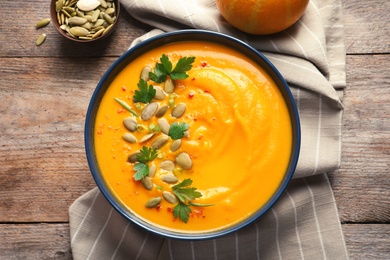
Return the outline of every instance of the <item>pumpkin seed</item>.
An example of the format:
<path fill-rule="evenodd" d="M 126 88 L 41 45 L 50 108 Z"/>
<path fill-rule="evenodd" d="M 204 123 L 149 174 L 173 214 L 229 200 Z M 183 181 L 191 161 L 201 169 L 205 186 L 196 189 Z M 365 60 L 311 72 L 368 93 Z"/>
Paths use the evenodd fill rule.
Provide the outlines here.
<path fill-rule="evenodd" d="M 176 156 L 175 160 L 177 164 L 181 167 L 186 170 L 189 170 L 192 166 L 192 161 L 190 157 L 186 152 L 183 152 Z"/>
<path fill-rule="evenodd" d="M 47 35 L 46 34 L 43 34 L 39 35 L 36 41 L 36 46 L 40 46 L 46 39 Z"/>
<path fill-rule="evenodd" d="M 190 134 L 189 130 L 187 130 L 182 133 L 184 134 L 183 137 L 187 138 L 191 135 Z"/>
<path fill-rule="evenodd" d="M 41 28 L 49 24 L 51 20 L 49 19 L 51 18 L 47 18 L 43 19 L 37 22 L 36 24 L 36 28 Z"/>
<path fill-rule="evenodd" d="M 85 36 L 89 34 L 89 31 L 86 29 L 82 27 L 77 26 L 75 27 L 71 27 L 70 29 L 70 33 L 75 36 Z"/>
<path fill-rule="evenodd" d="M 153 188 L 153 183 L 151 179 L 152 178 L 146 177 L 145 177 L 141 179 L 141 182 L 145 189 L 150 190 L 154 189 Z"/>
<path fill-rule="evenodd" d="M 153 86 L 153 87 L 156 91 L 155 96 L 154 98 L 158 100 L 163 100 L 165 97 L 165 95 L 163 91 L 160 87 L 156 86 Z"/>
<path fill-rule="evenodd" d="M 162 132 L 163 133 L 167 135 L 168 135 L 170 127 L 170 125 L 168 121 L 166 120 L 168 119 L 163 118 L 159 118 L 157 122 Z"/>
<path fill-rule="evenodd" d="M 94 23 L 98 20 L 100 14 L 100 10 L 98 9 L 96 9 L 93 13 L 91 17 L 91 22 Z"/>
<path fill-rule="evenodd" d="M 92 22 L 92 15 L 85 15 L 84 18 L 85 19 L 89 22 Z"/>
<path fill-rule="evenodd" d="M 178 179 L 175 175 L 171 174 L 166 174 L 162 176 L 162 181 L 163 181 L 170 184 L 174 184 L 178 182 Z"/>
<path fill-rule="evenodd" d="M 150 79 L 149 74 L 152 70 L 153 69 L 149 66 L 146 66 L 142 69 L 141 73 L 140 78 L 147 82 Z"/>
<path fill-rule="evenodd" d="M 167 191 L 163 191 L 162 195 L 165 200 L 171 204 L 175 204 L 179 201 L 178 200 L 175 195 L 174 195 L 171 193 Z"/>
<path fill-rule="evenodd" d="M 62 14 L 69 18 L 72 17 L 68 12 L 63 9 L 61 11 Z"/>
<path fill-rule="evenodd" d="M 139 143 L 143 143 L 151 139 L 155 134 L 156 133 L 149 133 L 145 135 L 144 135 L 139 142 Z"/>
<path fill-rule="evenodd" d="M 102 34 L 103 35 L 105 35 L 113 26 L 113 24 L 112 24 L 107 27 L 105 29 Z"/>
<path fill-rule="evenodd" d="M 56 12 L 58 12 L 62 9 L 64 5 L 64 1 L 60 0 L 56 1 Z"/>
<path fill-rule="evenodd" d="M 76 9 L 76 16 L 84 18 L 84 13 L 78 9 Z"/>
<path fill-rule="evenodd" d="M 107 8 L 107 2 L 104 0 L 97 0 L 101 3 L 100 4 L 103 8 Z"/>
<path fill-rule="evenodd" d="M 169 107 L 168 105 L 161 105 L 163 106 L 159 107 L 157 111 L 155 116 L 161 118 L 159 117 L 163 117 L 164 116 L 166 112 Z"/>
<path fill-rule="evenodd" d="M 160 198 L 162 197 L 156 197 L 154 198 L 153 198 L 149 200 L 145 203 L 145 207 L 149 208 L 153 208 L 159 205 L 162 199 Z"/>
<path fill-rule="evenodd" d="M 172 171 L 175 167 L 175 165 L 173 161 L 169 160 L 164 160 L 166 161 L 162 161 L 159 165 L 160 168 L 167 171 Z"/>
<path fill-rule="evenodd" d="M 79 26 L 84 24 L 88 21 L 86 20 L 88 19 L 76 16 L 74 17 L 70 17 L 68 20 L 69 25 L 74 26 Z"/>
<path fill-rule="evenodd" d="M 104 11 L 109 15 L 113 15 L 115 13 L 115 9 L 111 7 L 108 8 Z"/>
<path fill-rule="evenodd" d="M 176 139 L 178 140 L 174 140 L 171 145 L 170 148 L 171 151 L 174 152 L 178 150 L 180 148 L 182 140 L 180 139 Z"/>
<path fill-rule="evenodd" d="M 80 10 L 85 11 L 89 11 L 93 10 L 98 7 L 98 6 L 102 4 L 97 0 L 79 0 L 76 5 Z"/>
<path fill-rule="evenodd" d="M 61 15 L 58 11 L 57 13 L 56 17 L 57 15 L 57 20 L 60 25 L 64 24 L 63 23 L 61 20 Z"/>
<path fill-rule="evenodd" d="M 104 22 L 104 20 L 103 19 L 99 19 L 91 26 L 94 28 L 101 26 L 103 26 Z"/>
<path fill-rule="evenodd" d="M 158 103 L 154 102 L 149 104 L 143 109 L 143 110 L 141 114 L 141 119 L 145 121 L 146 121 L 152 118 L 156 112 L 158 108 Z"/>
<path fill-rule="evenodd" d="M 104 31 L 105 27 L 103 26 L 99 26 L 95 27 L 93 23 L 92 28 L 93 30 L 98 32 L 99 31 L 103 29 Z"/>
<path fill-rule="evenodd" d="M 163 136 L 159 136 L 151 145 L 152 148 L 159 149 L 167 143 L 169 139 L 169 137 L 165 135 L 161 135 Z"/>
<path fill-rule="evenodd" d="M 154 177 L 154 176 L 156 172 L 156 168 L 157 168 L 155 164 L 153 162 L 149 167 L 149 171 L 147 176 L 151 178 Z"/>
<path fill-rule="evenodd" d="M 67 6 L 65 6 L 64 5 L 63 10 L 70 14 L 73 14 L 71 13 L 75 12 L 75 9 L 71 7 Z"/>
<path fill-rule="evenodd" d="M 177 118 L 181 117 L 184 113 L 186 109 L 186 104 L 184 103 L 180 103 L 176 106 L 175 106 L 171 113 L 172 116 L 176 118 Z"/>
<path fill-rule="evenodd" d="M 124 119 L 123 123 L 126 129 L 132 132 L 136 131 L 137 129 L 137 122 L 134 118 L 130 117 Z"/>
<path fill-rule="evenodd" d="M 102 32 L 103 33 L 105 29 L 103 28 L 99 30 L 91 37 L 94 39 L 100 36 L 101 34 L 102 36 Z"/>
<path fill-rule="evenodd" d="M 86 40 L 90 40 L 93 38 L 90 36 L 80 36 L 77 38 L 81 39 Z"/>
<path fill-rule="evenodd" d="M 60 15 L 61 24 L 65 24 L 65 22 L 68 26 L 68 18 L 65 18 L 65 16 L 63 12 L 61 12 Z"/>
<path fill-rule="evenodd" d="M 138 160 L 137 155 L 141 155 L 140 151 L 137 151 L 133 153 L 128 156 L 128 162 L 133 163 L 137 162 Z"/>
<path fill-rule="evenodd" d="M 104 19 L 107 23 L 112 24 L 114 23 L 114 19 L 109 15 L 107 13 L 103 12 L 103 17 Z"/>
<path fill-rule="evenodd" d="M 167 93 L 173 93 L 175 88 L 175 86 L 173 80 L 171 78 L 167 78 L 164 84 L 164 91 Z"/>
<path fill-rule="evenodd" d="M 122 137 L 124 140 L 130 143 L 135 143 L 137 142 L 137 138 L 133 135 L 130 133 L 125 133 Z"/>
<path fill-rule="evenodd" d="M 80 26 L 82 27 L 90 31 L 89 32 L 89 33 L 93 32 L 91 31 L 92 27 L 92 24 L 89 22 L 86 23 Z"/>

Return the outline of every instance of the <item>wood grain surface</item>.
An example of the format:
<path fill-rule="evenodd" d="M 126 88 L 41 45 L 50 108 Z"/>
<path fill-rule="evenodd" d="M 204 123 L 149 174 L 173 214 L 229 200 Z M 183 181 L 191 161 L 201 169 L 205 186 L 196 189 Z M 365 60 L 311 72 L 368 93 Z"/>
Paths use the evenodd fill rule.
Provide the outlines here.
<path fill-rule="evenodd" d="M 0 238 L 0 259 L 72 259 L 69 239 L 68 208 L 75 199 L 95 186 L 85 158 L 83 134 L 86 112 L 90 98 L 100 78 L 108 68 L 128 47 L 134 39 L 152 28 L 135 20 L 122 9 L 118 27 L 107 41 L 88 46 L 72 43 L 60 37 L 52 25 L 39 29 L 34 28 L 36 21 L 49 16 L 49 0 L 30 0 L 24 1 L 0 0 L 0 114 Z M 343 122 L 342 162 L 339 170 L 329 174 L 351 259 L 390 259 L 390 60 L 390 0 L 342 0 L 343 7 L 347 56 L 347 85 L 344 98 L 345 111 Z M 40 33 L 48 34 L 45 43 L 37 48 L 35 41 Z"/>

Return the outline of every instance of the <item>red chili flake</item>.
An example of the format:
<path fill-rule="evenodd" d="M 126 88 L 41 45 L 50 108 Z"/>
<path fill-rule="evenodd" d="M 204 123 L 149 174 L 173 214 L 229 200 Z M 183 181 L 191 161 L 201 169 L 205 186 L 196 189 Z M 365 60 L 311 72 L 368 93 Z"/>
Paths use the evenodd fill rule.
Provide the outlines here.
<path fill-rule="evenodd" d="M 162 206 L 158 205 L 156 207 L 156 211 L 159 212 L 162 208 Z"/>
<path fill-rule="evenodd" d="M 118 108 L 118 113 L 121 113 L 125 110 L 123 108 Z"/>
<path fill-rule="evenodd" d="M 191 80 L 193 81 L 197 79 L 195 78 L 194 76 Z"/>
<path fill-rule="evenodd" d="M 100 130 L 98 130 L 97 133 L 98 134 L 100 135 L 104 133 Z"/>
<path fill-rule="evenodd" d="M 167 209 L 168 212 L 172 212 L 172 208 L 168 206 Z"/>
<path fill-rule="evenodd" d="M 126 86 L 122 86 L 122 91 L 126 91 L 127 89 L 127 87 Z"/>
<path fill-rule="evenodd" d="M 191 91 L 188 95 L 189 98 L 193 98 L 195 94 L 192 92 Z"/>
<path fill-rule="evenodd" d="M 203 68 L 207 66 L 207 62 L 202 62 L 201 65 Z"/>
<path fill-rule="evenodd" d="M 206 93 L 210 93 L 210 90 L 206 89 L 203 91 Z"/>
<path fill-rule="evenodd" d="M 198 140 L 201 140 L 203 137 L 203 135 L 199 135 Z"/>

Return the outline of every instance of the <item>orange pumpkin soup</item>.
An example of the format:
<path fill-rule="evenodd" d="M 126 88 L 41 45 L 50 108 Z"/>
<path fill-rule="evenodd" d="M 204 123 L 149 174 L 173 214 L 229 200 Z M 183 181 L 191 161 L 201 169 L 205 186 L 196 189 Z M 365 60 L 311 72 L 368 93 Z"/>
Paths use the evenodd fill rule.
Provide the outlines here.
<path fill-rule="evenodd" d="M 289 161 L 292 145 L 292 127 L 287 107 L 280 91 L 265 71 L 249 58 L 234 50 L 218 44 L 203 42 L 181 42 L 161 46 L 138 57 L 124 68 L 109 86 L 100 104 L 96 120 L 94 138 L 98 165 L 107 184 L 118 199 L 130 211 L 147 221 L 170 230 L 190 232 L 209 231 L 220 229 L 239 223 L 263 206 L 269 200 L 284 178 Z M 134 101 L 135 92 L 140 92 L 139 85 L 141 72 L 147 65 L 154 71 L 164 53 L 174 68 L 180 58 L 195 57 L 191 68 L 186 71 L 188 78 L 174 80 L 174 93 L 161 92 L 170 76 L 163 82 L 159 83 L 147 78 L 147 92 L 151 85 L 158 89 L 160 95 L 145 103 Z M 143 148 L 153 152 L 152 143 L 162 136 L 168 141 L 162 146 L 155 150 L 156 159 L 142 163 L 137 159 L 129 161 L 129 157 Z M 178 200 L 173 190 L 174 186 L 189 178 L 192 182 L 186 189 L 200 193 L 195 198 Z M 150 119 L 142 120 L 140 115 L 150 103 L 157 103 L 158 107 L 167 106 L 166 114 L 156 116 L 154 108 Z M 172 130 L 174 123 L 179 134 L 176 144 L 180 143 L 178 150 L 170 148 L 175 141 L 159 124 L 161 118 L 165 118 Z M 124 125 L 125 118 L 133 118 L 136 123 L 136 131 L 130 131 Z M 150 172 L 155 167 L 155 174 L 136 181 L 135 173 Z M 172 110 L 184 103 L 185 111 L 177 117 L 172 116 Z M 135 113 L 131 113 L 114 99 L 125 101 Z M 177 161 L 177 155 L 185 153 L 185 166 Z M 162 195 L 168 193 L 174 197 L 171 203 Z M 176 205 L 182 206 L 180 214 L 174 215 Z M 132 134 L 130 142 L 124 140 L 124 134 Z M 146 206 L 152 198 L 156 204 Z M 148 135 L 152 136 L 148 141 L 141 140 Z M 171 178 L 169 182 L 164 179 L 167 174 Z M 187 126 L 183 130 L 179 126 Z"/>

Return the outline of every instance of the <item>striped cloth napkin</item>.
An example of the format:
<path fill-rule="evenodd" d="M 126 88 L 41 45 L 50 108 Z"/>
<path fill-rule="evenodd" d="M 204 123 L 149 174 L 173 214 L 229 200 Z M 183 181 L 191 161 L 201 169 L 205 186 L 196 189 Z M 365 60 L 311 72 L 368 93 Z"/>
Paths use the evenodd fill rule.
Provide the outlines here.
<path fill-rule="evenodd" d="M 213 0 L 169 0 L 164 1 L 144 0 L 121 0 L 122 5 L 131 16 L 156 28 L 133 42 L 132 46 L 154 35 L 168 31 L 193 28 L 217 31 L 237 37 L 258 49 L 275 65 L 288 82 L 297 104 L 301 120 L 302 134 L 301 152 L 294 178 L 284 194 L 272 209 L 251 225 L 235 233 L 217 239 L 202 241 L 185 241 L 166 239 L 139 229 L 118 214 L 109 204 L 96 188 L 83 195 L 72 204 L 69 211 L 71 245 L 74 259 L 222 259 L 349 259 L 332 190 L 326 173 L 335 170 L 339 167 L 341 155 L 341 127 L 343 107 L 342 101 L 343 89 L 346 85 L 345 72 L 345 56 L 344 35 L 340 0 L 311 0 L 304 15 L 295 25 L 280 33 L 270 36 L 254 36 L 242 33 L 227 24 L 220 15 Z"/>

